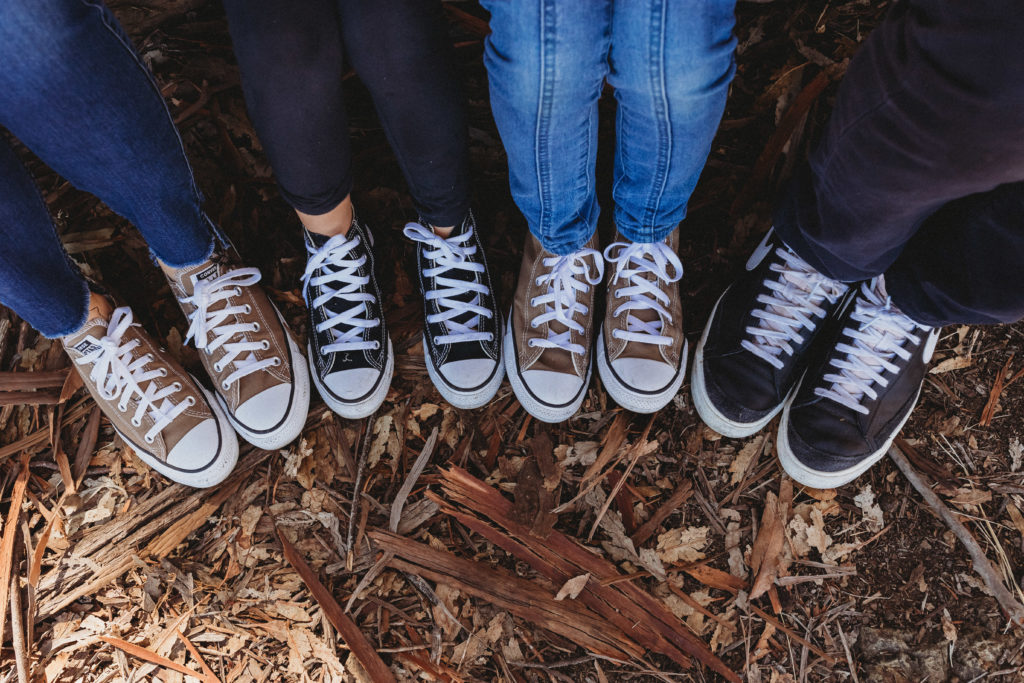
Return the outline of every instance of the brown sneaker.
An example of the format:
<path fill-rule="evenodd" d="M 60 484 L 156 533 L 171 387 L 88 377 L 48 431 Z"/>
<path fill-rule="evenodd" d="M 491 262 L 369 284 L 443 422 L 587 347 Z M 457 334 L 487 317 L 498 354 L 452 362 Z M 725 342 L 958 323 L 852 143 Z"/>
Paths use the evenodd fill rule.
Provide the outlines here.
<path fill-rule="evenodd" d="M 258 269 L 239 267 L 236 252 L 218 243 L 211 260 L 199 265 L 177 269 L 164 268 L 172 290 L 190 323 L 186 341 L 194 340 L 204 367 L 213 381 L 217 396 L 236 430 L 249 443 L 266 450 L 283 448 L 299 435 L 306 419 L 309 403 L 309 377 L 306 362 L 280 314 L 257 283 L 262 278 Z"/>
<path fill-rule="evenodd" d="M 652 413 L 664 407 L 678 392 L 685 374 L 687 346 L 683 331 L 679 284 L 684 269 L 677 254 L 680 229 L 676 228 L 665 241 L 654 243 L 634 243 L 616 232 L 616 241 L 604 250 L 604 256 L 609 266 L 605 316 L 597 347 L 598 370 L 603 383 L 610 396 L 623 407 L 638 413 Z"/>
<path fill-rule="evenodd" d="M 157 345 L 134 320 L 130 308 L 122 307 L 113 311 L 109 320 L 97 318 L 88 322 L 77 332 L 63 338 L 62 342 L 87 388 L 117 432 L 145 463 L 173 481 L 195 487 L 210 487 L 222 481 L 233 471 L 238 455 L 238 441 L 224 412 L 213 398 L 165 351 Z"/>
<path fill-rule="evenodd" d="M 518 283 L 507 327 L 504 354 L 506 371 L 515 394 L 525 409 L 539 421 L 560 422 L 574 415 L 582 403 L 590 379 L 593 318 L 595 286 L 603 279 L 603 262 L 595 233 L 586 246 L 570 254 L 558 256 L 546 251 L 532 234 L 528 234 Z"/>

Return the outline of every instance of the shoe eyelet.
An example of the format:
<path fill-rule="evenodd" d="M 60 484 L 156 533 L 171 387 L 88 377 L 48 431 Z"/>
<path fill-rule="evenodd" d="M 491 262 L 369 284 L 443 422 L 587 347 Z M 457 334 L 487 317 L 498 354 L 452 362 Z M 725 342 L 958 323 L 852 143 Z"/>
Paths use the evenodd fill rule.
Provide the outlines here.
<path fill-rule="evenodd" d="M 214 370 L 219 373 L 223 370 L 223 368 L 220 363 L 221 362 L 215 362 L 213 366 Z"/>
<path fill-rule="evenodd" d="M 256 332 L 257 333 L 261 330 L 261 326 L 258 322 L 254 322 L 253 324 L 252 322 L 252 332 Z"/>
<path fill-rule="evenodd" d="M 531 348 L 533 348 L 536 346 L 535 341 L 534 339 L 529 339 L 527 342 L 527 346 Z"/>
<path fill-rule="evenodd" d="M 261 344 L 261 348 L 264 350 L 269 350 L 271 347 L 269 340 L 262 340 Z"/>
<path fill-rule="evenodd" d="M 487 340 L 488 342 L 492 342 L 495 340 L 495 336 L 494 333 L 488 333 L 488 337 Z"/>
<path fill-rule="evenodd" d="M 160 368 L 160 377 L 167 377 L 168 375 L 168 370 L 165 368 Z"/>
<path fill-rule="evenodd" d="M 278 367 L 282 365 L 282 361 L 280 357 L 274 357 L 272 360 L 272 366 L 274 367 Z"/>
<path fill-rule="evenodd" d="M 154 443 L 155 439 L 147 435 L 148 436 L 144 436 L 144 441 L 149 444 L 150 444 Z"/>
<path fill-rule="evenodd" d="M 440 345 L 439 338 L 438 336 L 433 336 L 432 339 L 433 344 L 436 346 L 436 345 Z"/>
<path fill-rule="evenodd" d="M 530 301 L 529 305 L 532 307 L 537 307 L 536 298 L 531 298 Z"/>
<path fill-rule="evenodd" d="M 535 320 L 531 320 L 530 327 L 531 325 L 531 328 L 535 329 L 539 327 L 539 325 Z"/>
<path fill-rule="evenodd" d="M 181 390 L 183 386 L 181 383 L 176 381 L 172 386 L 174 390 L 176 392 Z"/>
<path fill-rule="evenodd" d="M 230 389 L 230 385 L 225 381 L 223 381 L 220 385 L 222 389 L 226 391 Z"/>
<path fill-rule="evenodd" d="M 381 347 L 381 342 L 377 340 L 376 340 L 372 343 L 374 344 L 373 349 L 378 351 Z"/>
<path fill-rule="evenodd" d="M 132 418 L 131 420 L 131 424 L 135 427 L 140 427 L 142 423 L 141 420 L 137 420 L 136 418 Z"/>
<path fill-rule="evenodd" d="M 244 309 L 244 313 L 248 315 L 252 313 L 252 309 L 251 305 L 247 304 L 245 304 Z"/>
<path fill-rule="evenodd" d="M 187 406 L 191 406 L 195 405 L 197 401 L 194 397 L 190 396 L 188 397 L 187 397 L 185 402 Z"/>

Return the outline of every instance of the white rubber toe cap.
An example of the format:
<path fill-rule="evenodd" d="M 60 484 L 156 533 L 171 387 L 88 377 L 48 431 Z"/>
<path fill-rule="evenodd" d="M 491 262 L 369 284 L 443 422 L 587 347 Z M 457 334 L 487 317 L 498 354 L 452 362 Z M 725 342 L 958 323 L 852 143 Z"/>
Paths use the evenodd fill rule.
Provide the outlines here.
<path fill-rule="evenodd" d="M 676 369 L 664 362 L 649 359 L 631 358 L 619 358 L 610 362 L 611 367 L 618 378 L 625 387 L 640 391 L 651 392 L 660 390 L 673 381 L 676 375 Z"/>
<path fill-rule="evenodd" d="M 224 440 L 228 435 L 222 435 L 218 440 L 218 427 L 217 420 L 211 417 L 198 424 L 191 430 L 172 448 L 167 457 L 167 464 L 173 467 L 188 471 L 194 471 L 204 468 L 220 455 L 219 450 L 224 450 Z"/>
<path fill-rule="evenodd" d="M 522 380 L 532 394 L 541 401 L 553 406 L 560 406 L 570 403 L 576 398 L 583 386 L 584 381 L 575 375 L 544 370 L 527 370 L 521 373 Z"/>
<path fill-rule="evenodd" d="M 328 390 L 344 401 L 353 401 L 361 399 L 367 395 L 374 387 L 381 375 L 380 371 L 374 368 L 355 368 L 333 373 L 323 378 L 323 383 Z"/>
<path fill-rule="evenodd" d="M 288 384 L 279 384 L 265 390 L 254 396 L 238 407 L 235 413 L 235 418 L 244 426 L 257 431 L 273 428 L 281 422 L 289 408 L 289 401 L 292 387 Z"/>
<path fill-rule="evenodd" d="M 499 362 L 485 357 L 484 359 L 466 359 L 447 363 L 441 366 L 439 372 L 447 382 L 457 388 L 467 390 L 479 387 L 491 378 Z"/>

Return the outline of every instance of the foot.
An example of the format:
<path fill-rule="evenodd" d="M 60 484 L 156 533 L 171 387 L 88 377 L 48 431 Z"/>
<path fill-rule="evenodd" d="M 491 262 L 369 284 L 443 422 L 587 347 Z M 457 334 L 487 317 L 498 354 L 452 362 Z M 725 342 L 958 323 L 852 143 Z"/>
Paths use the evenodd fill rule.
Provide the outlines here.
<path fill-rule="evenodd" d="M 787 473 L 800 483 L 817 488 L 832 488 L 852 481 L 883 456 L 916 405 L 927 369 L 939 335 L 939 329 L 916 323 L 893 304 L 885 289 L 884 278 L 879 277 L 864 284 L 839 315 L 836 335 L 809 368 L 794 396 L 786 404 L 779 427 L 778 450 L 780 461 Z"/>
<path fill-rule="evenodd" d="M 504 368 L 501 357 L 501 322 L 482 246 L 477 235 L 474 220 L 472 214 L 444 238 L 419 223 L 407 223 L 404 234 L 418 244 L 417 258 L 420 286 L 425 306 L 424 353 L 429 375 L 440 393 L 452 405 L 459 408 L 476 408 L 485 405 L 496 393 L 504 376 Z"/>
<path fill-rule="evenodd" d="M 666 405 L 679 390 L 684 377 L 687 348 L 682 325 L 682 309 L 678 283 L 684 271 L 678 256 L 678 227 L 666 240 L 655 243 L 634 243 L 618 234 L 615 242 L 605 249 L 604 256 L 610 271 L 606 300 L 606 312 L 597 347 L 598 368 L 602 381 L 610 396 L 624 408 L 640 413 L 656 412 Z"/>
<path fill-rule="evenodd" d="M 695 352 L 691 389 L 695 407 L 706 424 L 718 433 L 735 438 L 748 436 L 762 429 L 781 409 L 800 378 L 807 362 L 807 351 L 825 319 L 838 308 L 849 287 L 818 272 L 782 243 L 771 229 L 748 260 L 745 273 L 719 298 Z"/>
<path fill-rule="evenodd" d="M 285 447 L 299 435 L 306 419 L 309 402 L 309 379 L 306 364 L 281 315 L 258 284 L 261 277 L 259 269 L 239 266 L 237 253 L 219 242 L 210 260 L 198 265 L 179 269 L 164 268 L 173 292 L 190 323 L 185 343 L 194 342 L 204 367 L 212 380 L 217 397 L 236 430 L 246 441 L 262 449 L 272 450 Z"/>
<path fill-rule="evenodd" d="M 145 463 L 174 482 L 196 487 L 210 487 L 223 481 L 233 470 L 238 456 L 238 441 L 224 412 L 215 399 L 138 325 L 134 324 L 131 309 L 123 306 L 107 314 L 105 310 L 92 318 L 78 331 L 61 340 L 87 388 L 117 432 Z"/>
<path fill-rule="evenodd" d="M 506 331 L 504 350 L 505 368 L 514 392 L 525 409 L 537 419 L 546 422 L 561 422 L 575 414 L 583 402 L 590 377 L 595 286 L 603 280 L 603 261 L 595 234 L 583 248 L 564 256 L 558 256 L 546 251 L 532 234 L 528 234 L 518 283 Z"/>
<path fill-rule="evenodd" d="M 303 281 L 303 294 L 309 313 L 309 332 L 308 355 L 314 381 L 325 403 L 340 416 L 349 419 L 363 418 L 373 413 L 384 401 L 392 379 L 394 363 L 393 352 L 382 309 L 382 297 L 375 275 L 371 232 L 355 217 L 346 234 L 329 237 L 304 230 L 308 256 Z"/>

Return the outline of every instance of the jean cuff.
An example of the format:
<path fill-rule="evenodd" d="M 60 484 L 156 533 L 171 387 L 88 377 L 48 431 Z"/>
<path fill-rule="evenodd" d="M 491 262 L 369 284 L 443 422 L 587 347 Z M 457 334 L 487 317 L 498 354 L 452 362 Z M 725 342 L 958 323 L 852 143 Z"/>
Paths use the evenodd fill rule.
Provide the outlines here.
<path fill-rule="evenodd" d="M 89 306 L 91 291 L 86 281 L 81 278 L 80 283 L 82 291 L 79 297 L 81 303 L 78 315 L 73 322 L 69 323 L 64 327 L 54 331 L 38 329 L 36 330 L 46 338 L 56 340 L 74 333 L 78 331 L 84 326 L 88 319 L 89 311 Z"/>

